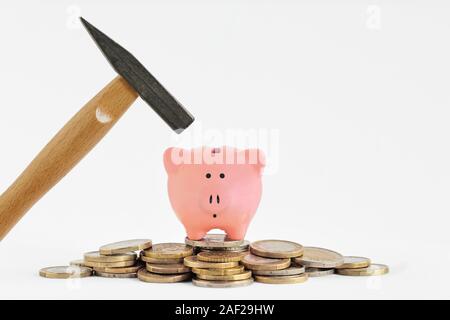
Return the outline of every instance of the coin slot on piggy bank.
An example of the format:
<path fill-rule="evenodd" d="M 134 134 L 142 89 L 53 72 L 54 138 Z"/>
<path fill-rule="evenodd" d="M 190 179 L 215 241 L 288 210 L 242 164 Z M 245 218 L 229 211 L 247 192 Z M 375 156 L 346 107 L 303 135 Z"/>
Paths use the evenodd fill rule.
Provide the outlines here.
<path fill-rule="evenodd" d="M 170 202 L 175 213 L 184 226 L 189 239 L 196 240 L 202 239 L 211 229 L 222 229 L 227 235 L 229 239 L 238 240 L 243 239 L 260 203 L 262 192 L 262 174 L 265 163 L 264 153 L 258 149 L 241 150 L 231 147 L 214 148 L 203 147 L 194 149 L 168 148 L 164 154 L 164 163 L 168 176 L 168 190 Z"/>

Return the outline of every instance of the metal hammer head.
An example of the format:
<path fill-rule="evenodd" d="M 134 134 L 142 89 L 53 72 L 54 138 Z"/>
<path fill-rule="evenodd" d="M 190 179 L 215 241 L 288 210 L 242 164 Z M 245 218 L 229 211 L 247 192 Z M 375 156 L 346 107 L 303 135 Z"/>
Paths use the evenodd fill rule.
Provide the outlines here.
<path fill-rule="evenodd" d="M 152 108 L 175 132 L 180 133 L 190 125 L 194 121 L 194 117 L 160 84 L 156 78 L 152 76 L 140 62 L 130 53 L 91 24 L 81 17 L 79 18 L 99 48 L 118 74 L 123 77 Z"/>

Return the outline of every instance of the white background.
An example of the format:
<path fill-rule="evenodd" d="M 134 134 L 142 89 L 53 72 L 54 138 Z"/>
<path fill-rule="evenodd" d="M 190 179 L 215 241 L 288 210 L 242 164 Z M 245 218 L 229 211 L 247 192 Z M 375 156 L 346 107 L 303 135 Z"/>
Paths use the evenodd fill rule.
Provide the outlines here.
<path fill-rule="evenodd" d="M 79 13 L 133 53 L 196 117 L 203 129 L 261 128 L 280 130 L 278 171 L 264 178 L 264 198 L 246 237 L 251 240 L 278 238 L 333 249 L 347 255 L 363 255 L 390 266 L 392 272 L 386 277 L 368 278 L 329 277 L 309 280 L 306 284 L 278 286 L 256 284 L 246 288 L 223 290 L 196 288 L 189 283 L 172 285 L 148 284 L 133 280 L 91 278 L 75 283 L 40 278 L 37 273 L 41 267 L 64 264 L 107 242 L 148 236 L 156 242 L 184 241 L 184 230 L 172 212 L 166 192 L 166 176 L 162 163 L 162 151 L 175 143 L 169 128 L 140 99 L 98 147 L 34 208 L 0 244 L 0 298 L 123 298 L 162 299 L 167 298 L 218 299 L 277 298 L 298 299 L 323 298 L 449 298 L 449 225 L 450 157 L 449 147 L 450 7 L 447 1 L 330 1 L 99 1 L 2 1 L 0 5 L 0 190 L 5 190 L 38 152 L 80 107 L 115 76 L 113 71 L 87 34 L 74 19 Z"/>

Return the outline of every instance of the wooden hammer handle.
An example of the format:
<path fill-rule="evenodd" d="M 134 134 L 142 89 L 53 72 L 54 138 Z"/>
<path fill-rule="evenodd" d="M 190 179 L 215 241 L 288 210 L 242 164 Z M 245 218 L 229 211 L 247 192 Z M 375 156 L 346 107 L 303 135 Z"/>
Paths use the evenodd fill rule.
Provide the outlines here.
<path fill-rule="evenodd" d="M 31 207 L 53 187 L 100 141 L 137 98 L 138 94 L 124 79 L 119 76 L 112 81 L 80 110 L 56 135 L 9 188 L 0 197 L 0 240 L 4 238 L 6 235 Z"/>

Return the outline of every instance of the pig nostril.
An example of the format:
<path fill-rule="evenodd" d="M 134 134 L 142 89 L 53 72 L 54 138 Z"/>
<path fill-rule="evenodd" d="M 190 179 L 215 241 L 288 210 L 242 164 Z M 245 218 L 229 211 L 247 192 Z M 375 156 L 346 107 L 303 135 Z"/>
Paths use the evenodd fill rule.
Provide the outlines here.
<path fill-rule="evenodd" d="M 212 195 L 210 195 L 209 202 L 211 205 L 213 200 L 213 199 Z"/>
<path fill-rule="evenodd" d="M 220 198 L 218 194 L 217 196 L 216 200 L 217 198 L 217 203 L 220 204 Z"/>
<path fill-rule="evenodd" d="M 213 218 L 217 218 L 217 214 L 213 214 Z"/>

